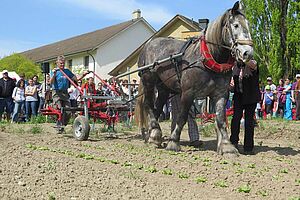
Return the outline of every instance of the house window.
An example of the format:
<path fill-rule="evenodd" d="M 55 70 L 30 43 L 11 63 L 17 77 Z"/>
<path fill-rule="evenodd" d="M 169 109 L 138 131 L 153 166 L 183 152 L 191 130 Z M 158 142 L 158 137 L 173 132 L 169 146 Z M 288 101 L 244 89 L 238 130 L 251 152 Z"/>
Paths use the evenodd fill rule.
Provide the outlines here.
<path fill-rule="evenodd" d="M 87 69 L 89 65 L 89 56 L 85 56 L 84 59 L 84 65 Z"/>
<path fill-rule="evenodd" d="M 68 60 L 68 67 L 71 68 L 72 66 L 72 59 Z"/>

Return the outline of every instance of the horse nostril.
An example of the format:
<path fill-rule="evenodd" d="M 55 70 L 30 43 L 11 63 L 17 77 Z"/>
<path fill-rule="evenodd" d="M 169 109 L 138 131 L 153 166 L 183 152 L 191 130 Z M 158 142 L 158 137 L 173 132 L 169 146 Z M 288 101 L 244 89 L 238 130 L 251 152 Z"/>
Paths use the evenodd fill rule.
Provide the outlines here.
<path fill-rule="evenodd" d="M 247 51 L 245 51 L 243 55 L 243 58 L 246 59 L 249 57 L 249 52 Z"/>

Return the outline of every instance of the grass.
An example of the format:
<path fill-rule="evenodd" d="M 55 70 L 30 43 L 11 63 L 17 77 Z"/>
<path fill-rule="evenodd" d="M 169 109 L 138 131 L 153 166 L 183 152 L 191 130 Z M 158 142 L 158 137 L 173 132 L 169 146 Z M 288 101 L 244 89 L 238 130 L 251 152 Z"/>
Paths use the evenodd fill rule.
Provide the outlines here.
<path fill-rule="evenodd" d="M 202 130 L 201 128 L 201 133 L 203 137 L 210 137 L 214 135 L 215 135 L 215 124 L 213 123 L 211 124 L 210 124 L 203 126 Z"/>
<path fill-rule="evenodd" d="M 40 126 L 37 125 L 39 124 L 36 124 L 30 128 L 29 132 L 33 134 L 40 134 L 44 131 L 43 130 Z"/>

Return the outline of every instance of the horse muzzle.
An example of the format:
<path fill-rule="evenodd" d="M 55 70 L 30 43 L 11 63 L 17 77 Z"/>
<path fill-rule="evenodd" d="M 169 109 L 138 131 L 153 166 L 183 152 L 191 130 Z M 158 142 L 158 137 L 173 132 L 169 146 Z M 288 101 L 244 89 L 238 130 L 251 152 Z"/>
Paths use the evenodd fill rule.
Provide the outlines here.
<path fill-rule="evenodd" d="M 244 62 L 244 63 L 249 61 L 249 60 L 253 58 L 253 47 L 249 45 L 239 45 L 239 44 L 235 47 L 234 51 L 236 59 L 236 60 Z"/>

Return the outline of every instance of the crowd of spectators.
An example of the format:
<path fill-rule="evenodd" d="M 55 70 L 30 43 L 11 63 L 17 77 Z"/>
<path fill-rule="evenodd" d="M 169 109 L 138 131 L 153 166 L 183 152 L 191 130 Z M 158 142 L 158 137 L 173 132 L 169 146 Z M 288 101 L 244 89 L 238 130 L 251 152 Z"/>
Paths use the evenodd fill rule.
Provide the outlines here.
<path fill-rule="evenodd" d="M 283 118 L 287 120 L 300 120 L 300 97 L 299 93 L 300 89 L 300 74 L 297 74 L 294 81 L 288 78 L 284 79 L 280 79 L 277 86 L 273 82 L 271 77 L 267 77 L 267 83 L 264 87 L 262 84 L 260 85 L 261 101 L 257 103 L 256 112 L 256 117 L 259 119 L 271 118 L 276 117 Z"/>
<path fill-rule="evenodd" d="M 41 110 L 48 105 L 53 104 L 53 97 L 58 90 L 54 88 L 55 86 L 51 80 L 50 74 L 46 74 L 44 79 L 39 83 L 39 77 L 35 75 L 26 79 L 23 73 L 19 75 L 20 79 L 13 78 L 9 77 L 7 70 L 2 70 L 2 77 L 0 80 L 0 122 L 5 118 L 8 121 L 13 123 L 20 122 L 28 122 L 33 118 L 41 114 Z M 138 84 L 135 79 L 129 84 L 127 80 L 120 80 L 119 85 L 112 79 L 99 81 L 96 85 L 94 78 L 89 76 L 87 79 L 77 79 L 77 87 L 69 83 L 67 87 L 67 97 L 71 107 L 77 107 L 82 105 L 81 94 L 79 90 L 83 91 L 85 88 L 88 96 L 89 95 L 110 96 L 115 97 L 118 93 L 122 93 L 132 98 L 138 94 Z"/>

